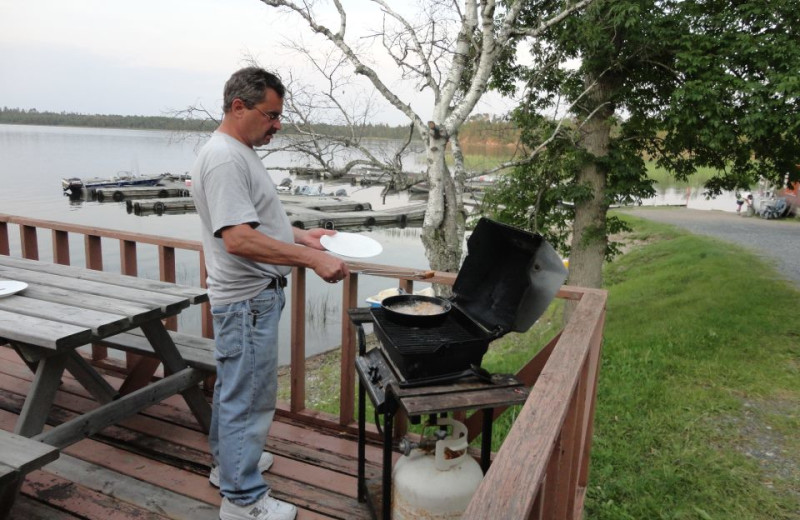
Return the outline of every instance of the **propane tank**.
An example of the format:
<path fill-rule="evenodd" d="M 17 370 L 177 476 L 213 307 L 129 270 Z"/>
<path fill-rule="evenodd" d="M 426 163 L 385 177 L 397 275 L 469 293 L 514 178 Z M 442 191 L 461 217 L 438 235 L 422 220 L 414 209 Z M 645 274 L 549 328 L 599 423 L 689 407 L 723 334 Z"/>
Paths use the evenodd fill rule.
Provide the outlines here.
<path fill-rule="evenodd" d="M 438 424 L 452 426 L 452 434 L 435 441 L 434 453 L 423 448 L 434 443 L 425 439 L 416 444 L 406 442 L 406 454 L 398 460 L 393 471 L 392 500 L 392 520 L 411 520 L 426 519 L 447 520 L 460 518 L 467 507 L 483 476 L 480 466 L 468 453 L 467 429 L 465 425 L 452 419 L 440 418 Z"/>

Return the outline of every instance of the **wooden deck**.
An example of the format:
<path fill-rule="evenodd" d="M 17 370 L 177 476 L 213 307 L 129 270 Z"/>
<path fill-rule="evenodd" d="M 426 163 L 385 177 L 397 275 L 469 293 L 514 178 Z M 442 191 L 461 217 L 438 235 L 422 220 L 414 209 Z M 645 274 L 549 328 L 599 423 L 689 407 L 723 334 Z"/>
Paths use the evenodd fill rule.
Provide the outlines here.
<path fill-rule="evenodd" d="M 576 305 L 568 324 L 514 374 L 532 390 L 463 516 L 464 520 L 580 520 L 589 480 L 594 412 L 606 314 L 606 291 L 563 285 L 557 296 Z M 23 489 L 23 500 L 14 517 L 27 519 L 122 518 L 215 518 L 219 494 L 206 483 L 210 462 L 205 437 L 196 429 L 187 409 L 176 399 L 156 406 L 65 451 L 59 460 L 30 475 Z M 356 339 L 346 311 L 358 306 L 359 277 L 376 276 L 392 280 L 408 292 L 413 292 L 415 281 L 453 285 L 457 274 L 435 271 L 431 278 L 427 272 L 391 265 L 350 263 L 350 276 L 341 283 L 341 323 L 340 408 L 338 416 L 323 415 L 306 407 L 306 372 L 305 323 L 307 269 L 294 267 L 289 289 L 292 295 L 290 340 L 292 345 L 290 399 L 272 430 L 268 448 L 277 455 L 274 470 L 270 472 L 276 495 L 300 506 L 300 518 L 369 518 L 365 507 L 355 500 L 356 451 L 355 438 Z M 104 242 L 118 243 L 121 273 L 136 276 L 138 272 L 137 244 L 158 246 L 158 260 L 152 264 L 162 281 L 176 282 L 177 251 L 194 255 L 199 267 L 198 286 L 207 278 L 200 242 L 0 214 L 0 254 L 38 260 L 40 248 L 54 263 L 70 265 L 70 240 L 82 239 L 85 253 L 78 261 L 91 269 L 104 270 Z M 32 375 L 11 351 L 0 354 L 0 428 L 12 430 Z M 75 382 L 66 378 L 48 422 L 57 424 L 94 404 Z M 112 363 L 103 346 L 94 345 L 92 358 L 113 365 L 116 371 L 107 375 L 112 386 L 120 386 L 117 375 L 126 362 Z M 375 444 L 367 448 L 367 478 L 378 475 L 379 448 Z M 211 316 L 206 302 L 201 318 L 201 336 L 212 338 Z M 475 414 L 465 419 L 472 440 L 480 433 L 482 414 Z M 400 436 L 407 421 L 395 421 L 395 434 Z M 175 317 L 166 319 L 167 328 L 178 331 Z M 44 240 L 48 231 L 51 239 L 49 248 Z M 495 420 L 504 410 L 495 409 Z"/>
<path fill-rule="evenodd" d="M 172 398 L 149 408 L 137 416 L 66 448 L 58 460 L 28 475 L 10 517 L 15 520 L 118 519 L 157 519 L 216 520 L 221 496 L 207 481 L 210 463 L 207 440 L 181 398 Z M 370 519 L 367 507 L 356 500 L 356 441 L 345 433 L 320 430 L 278 417 L 271 430 L 268 448 L 275 456 L 274 466 L 266 475 L 273 488 L 273 496 L 297 504 L 299 519 Z M 33 376 L 12 349 L 0 348 L 0 429 L 12 431 Z M 48 420 L 48 426 L 56 425 L 98 405 L 89 394 L 66 373 Z M 367 478 L 379 476 L 380 448 L 368 445 Z M 119 387 L 122 380 L 114 371 L 106 369 L 103 373 L 112 386 Z"/>

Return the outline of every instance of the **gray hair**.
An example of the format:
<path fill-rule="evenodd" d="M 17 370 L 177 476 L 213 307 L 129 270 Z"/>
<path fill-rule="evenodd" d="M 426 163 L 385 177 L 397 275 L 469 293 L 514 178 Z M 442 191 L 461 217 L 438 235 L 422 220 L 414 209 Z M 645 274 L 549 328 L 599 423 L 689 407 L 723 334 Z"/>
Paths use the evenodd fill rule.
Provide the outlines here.
<path fill-rule="evenodd" d="M 252 109 L 255 105 L 263 100 L 267 89 L 273 89 L 282 99 L 285 94 L 285 88 L 278 76 L 259 67 L 248 67 L 236 71 L 225 84 L 224 89 L 223 112 L 228 113 L 231 109 L 234 99 L 240 98 L 248 109 Z"/>

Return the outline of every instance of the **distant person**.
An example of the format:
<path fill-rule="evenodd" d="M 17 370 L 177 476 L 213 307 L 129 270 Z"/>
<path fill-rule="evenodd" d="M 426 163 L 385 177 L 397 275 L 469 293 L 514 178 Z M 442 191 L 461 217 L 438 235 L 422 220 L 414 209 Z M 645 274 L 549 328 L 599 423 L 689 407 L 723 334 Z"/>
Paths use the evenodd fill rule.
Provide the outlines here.
<path fill-rule="evenodd" d="M 292 227 L 278 197 L 276 188 L 254 148 L 267 145 L 279 129 L 285 89 L 278 77 L 260 68 L 250 67 L 236 71 L 224 85 L 223 122 L 202 149 L 192 169 L 193 195 L 201 222 L 208 288 L 216 342 L 217 379 L 215 384 L 209 442 L 213 460 L 209 483 L 219 487 L 223 498 L 219 515 L 220 520 L 292 520 L 297 515 L 295 506 L 270 497 L 270 485 L 260 475 L 272 465 L 273 455 L 263 451 L 275 411 L 277 396 L 278 324 L 285 301 L 284 288 L 292 266 L 310 267 L 324 280 L 334 284 L 349 275 L 348 268 L 342 260 L 324 252 L 319 238 L 336 232 L 322 229 L 302 230 Z"/>
<path fill-rule="evenodd" d="M 746 209 L 746 213 L 749 217 L 755 214 L 754 202 L 754 198 L 752 193 L 748 193 L 746 197 L 745 198 L 745 203 L 747 207 Z"/>
<path fill-rule="evenodd" d="M 744 203 L 744 199 L 741 194 L 738 190 L 735 194 L 737 207 L 736 212 L 741 214 L 741 210 Z"/>

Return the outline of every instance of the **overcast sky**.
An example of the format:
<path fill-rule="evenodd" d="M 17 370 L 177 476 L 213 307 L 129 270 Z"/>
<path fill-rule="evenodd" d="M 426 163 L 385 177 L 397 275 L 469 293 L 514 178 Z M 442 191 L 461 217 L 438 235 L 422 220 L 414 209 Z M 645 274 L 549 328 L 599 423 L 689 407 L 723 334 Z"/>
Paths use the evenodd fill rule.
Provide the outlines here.
<path fill-rule="evenodd" d="M 246 56 L 252 55 L 263 65 L 279 72 L 291 66 L 302 74 L 300 60 L 278 45 L 284 39 L 300 39 L 322 45 L 294 16 L 281 15 L 256 0 L 140 0 L 125 2 L 110 0 L 0 0 L 0 106 L 61 112 L 137 115 L 160 115 L 195 104 L 201 104 L 216 111 L 221 104 L 223 84 L 232 72 L 243 65 Z M 358 33 L 380 22 L 380 13 L 365 0 L 344 0 L 348 13 L 348 33 Z M 404 91 L 392 76 L 394 66 L 378 62 L 377 68 L 425 118 L 429 115 L 430 103 L 425 96 Z M 490 95 L 474 112 L 504 113 L 512 103 Z M 393 124 L 405 123 L 406 119 L 395 109 L 387 106 L 374 116 L 377 121 Z"/>

